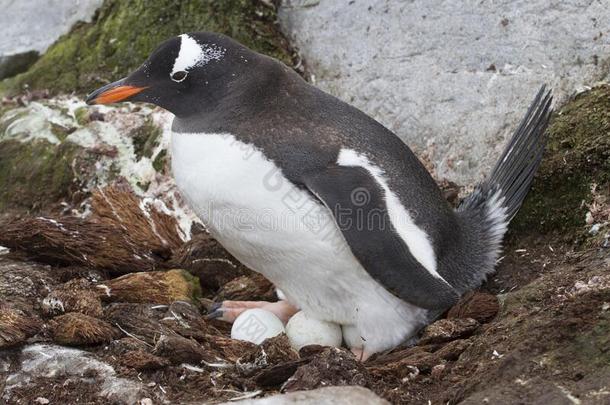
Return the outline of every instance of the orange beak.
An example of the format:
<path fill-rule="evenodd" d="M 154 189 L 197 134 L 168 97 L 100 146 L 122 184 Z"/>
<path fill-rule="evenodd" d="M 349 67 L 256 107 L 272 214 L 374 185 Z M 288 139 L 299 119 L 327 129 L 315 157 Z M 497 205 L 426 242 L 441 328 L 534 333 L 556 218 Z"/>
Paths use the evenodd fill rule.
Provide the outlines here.
<path fill-rule="evenodd" d="M 148 87 L 138 87 L 124 84 L 124 79 L 107 85 L 95 91 L 88 96 L 86 101 L 88 105 L 97 104 L 109 104 L 127 100 L 130 97 L 142 91 Z"/>

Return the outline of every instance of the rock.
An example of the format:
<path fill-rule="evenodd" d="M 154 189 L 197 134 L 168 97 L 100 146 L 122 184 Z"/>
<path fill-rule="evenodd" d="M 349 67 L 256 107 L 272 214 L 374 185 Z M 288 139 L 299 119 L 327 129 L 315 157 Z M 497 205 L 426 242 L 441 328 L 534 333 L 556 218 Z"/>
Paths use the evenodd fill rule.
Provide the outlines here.
<path fill-rule="evenodd" d="M 9 55 L 0 55 L 0 80 L 14 76 L 25 71 L 38 60 L 40 54 L 36 51 L 27 51 Z"/>
<path fill-rule="evenodd" d="M 10 139 L 4 141 L 0 123 L 0 181 L 4 185 L 0 192 L 0 209 L 19 209 L 37 211 L 52 208 L 62 201 L 70 201 L 72 194 L 79 186 L 79 180 L 72 171 L 71 164 L 77 161 L 83 161 L 86 154 L 77 146 L 68 143 L 57 145 L 52 143 L 45 139 L 36 139 L 29 142 L 21 142 Z M 34 121 L 33 116 L 25 118 Z"/>
<path fill-rule="evenodd" d="M 497 314 L 499 310 L 499 303 L 497 297 L 492 294 L 476 292 L 469 292 L 464 295 L 455 306 L 450 309 L 447 314 L 447 318 L 470 318 L 474 319 L 480 323 L 485 323 L 491 321 Z"/>
<path fill-rule="evenodd" d="M 39 305 L 43 298 L 49 293 L 49 289 L 58 284 L 57 275 L 49 266 L 25 262 L 20 262 L 0 257 L 0 296 L 4 302 L 9 303 L 16 307 L 26 309 L 38 309 Z M 4 227 L 3 230 L 0 234 L 4 233 Z"/>
<path fill-rule="evenodd" d="M 27 338 L 33 336 L 39 332 L 43 324 L 37 316 L 14 307 L 9 302 L 4 302 L 0 304 L 0 349 L 17 345 L 25 342 Z"/>
<path fill-rule="evenodd" d="M 433 162 L 438 178 L 447 178 L 461 184 L 469 184 L 481 179 L 494 164 L 505 142 L 521 119 L 540 85 L 548 82 L 560 102 L 592 83 L 608 78 L 607 61 L 608 50 L 607 31 L 602 21 L 610 21 L 610 8 L 599 2 L 584 8 L 579 0 L 564 1 L 560 7 L 550 7 L 546 0 L 536 0 L 527 4 L 477 2 L 467 3 L 418 0 L 406 3 L 365 0 L 350 2 L 309 2 L 285 0 L 279 11 L 281 27 L 299 50 L 316 85 L 363 110 L 388 127 Z"/>
<path fill-rule="evenodd" d="M 544 158 L 532 185 L 529 196 L 511 223 L 509 238 L 519 241 L 534 230 L 539 234 L 555 233 L 571 239 L 583 233 L 583 226 L 588 208 L 582 201 L 592 201 L 598 203 L 596 196 L 599 191 L 609 197 L 608 188 L 602 185 L 610 183 L 610 160 L 607 155 L 610 147 L 610 85 L 602 84 L 576 96 L 556 114 L 547 132 L 549 137 Z"/>
<path fill-rule="evenodd" d="M 355 358 L 353 354 L 344 349 L 334 348 L 327 348 L 324 351 L 313 357 L 309 363 L 299 367 L 293 376 L 288 379 L 282 388 L 285 392 L 314 389 L 330 385 L 338 386 L 345 385 L 351 385 L 368 386 L 370 383 L 370 376 L 364 365 Z"/>
<path fill-rule="evenodd" d="M 251 301 L 276 301 L 277 297 L 274 285 L 263 276 L 257 273 L 255 273 L 249 276 L 242 276 L 234 279 L 223 285 L 213 300 L 220 302 L 226 300 Z"/>
<path fill-rule="evenodd" d="M 469 318 L 463 319 L 440 319 L 429 325 L 425 328 L 418 344 L 422 345 L 426 344 L 447 342 L 455 339 L 467 337 L 473 334 L 479 326 L 479 324 L 476 320 Z"/>
<path fill-rule="evenodd" d="M 48 385 L 57 380 L 64 381 L 64 387 L 69 387 L 72 383 L 79 387 L 79 402 L 88 403 L 102 402 L 106 401 L 119 404 L 135 404 L 139 398 L 145 396 L 146 392 L 141 383 L 124 378 L 117 377 L 115 370 L 108 364 L 95 359 L 85 351 L 53 345 L 37 344 L 22 348 L 20 359 L 21 362 L 13 373 L 8 376 L 1 398 L 8 403 L 13 403 L 26 395 L 36 397 L 49 395 Z"/>
<path fill-rule="evenodd" d="M 28 72 L 16 78 L 11 84 L 11 89 L 20 89 L 26 84 L 31 88 L 50 88 L 57 91 L 86 93 L 104 83 L 124 77 L 142 63 L 159 43 L 178 34 L 203 30 L 229 34 L 251 48 L 279 58 L 287 63 L 291 63 L 291 55 L 286 42 L 275 23 L 276 17 L 275 9 L 260 2 L 237 0 L 227 0 L 220 3 L 202 3 L 197 0 L 176 2 L 172 0 L 159 0 L 153 4 L 145 0 L 134 0 L 128 4 L 120 0 L 106 0 L 95 15 L 91 24 L 79 24 L 67 35 L 59 39 Z M 66 8 L 81 9 L 71 5 L 75 0 L 68 2 Z M 32 6 L 38 8 L 47 4 L 35 2 Z M 19 21 L 22 27 L 29 27 L 33 25 Z M 138 35 L 143 32 L 149 32 L 146 36 Z M 40 14 L 34 11 L 33 16 Z"/>
<path fill-rule="evenodd" d="M 36 214 L 40 213 L 69 212 L 85 218 L 92 212 L 97 222 L 118 227 L 119 232 L 125 230 L 136 245 L 146 247 L 155 254 L 167 258 L 181 245 L 195 216 L 185 206 L 170 175 L 160 166 L 160 161 L 167 153 L 170 114 L 144 106 L 124 105 L 120 107 L 104 107 L 103 119 L 98 108 L 86 106 L 85 101 L 71 97 L 35 98 L 31 92 L 19 98 L 7 98 L 0 106 L 0 185 L 0 210 L 13 210 Z M 119 181 L 125 184 L 120 187 L 104 188 Z M 141 146 L 141 137 L 148 140 Z"/>
<path fill-rule="evenodd" d="M 95 345 L 109 342 L 118 336 L 118 331 L 105 321 L 80 313 L 72 312 L 54 318 L 49 322 L 49 326 L 54 342 L 64 345 L 72 346 Z"/>
<path fill-rule="evenodd" d="M 163 272 L 141 272 L 128 274 L 115 279 L 109 280 L 97 286 L 100 293 L 106 300 L 136 303 L 170 304 L 175 301 L 181 301 L 196 302 L 201 295 L 201 291 L 198 278 L 193 276 L 184 270 L 176 269 Z"/>
<path fill-rule="evenodd" d="M 98 294 L 93 288 L 92 284 L 87 279 L 74 279 L 56 288 L 43 299 L 42 304 L 42 308 L 45 314 L 52 316 L 69 312 L 78 312 L 89 316 L 98 318 L 103 315 L 103 311 L 101 301 Z"/>
<path fill-rule="evenodd" d="M 249 399 L 238 401 L 225 402 L 221 405 L 237 404 L 242 405 L 288 405 L 292 404 L 307 405 L 389 405 L 389 402 L 379 397 L 371 391 L 362 387 L 354 386 L 352 387 L 331 387 L 319 388 L 314 390 L 293 392 L 288 394 L 274 395 L 268 397 L 257 399 Z"/>
<path fill-rule="evenodd" d="M 91 0 L 81 1 L 77 0 L 63 1 L 54 0 L 50 3 L 46 1 L 21 2 L 5 1 L 1 4 L 3 12 L 0 16 L 0 24 L 3 28 L 3 34 L 0 40 L 0 80 L 27 70 L 38 58 L 39 53 L 43 53 L 50 45 L 62 35 L 68 32 L 77 21 L 89 21 L 97 8 L 102 4 L 102 0 Z M 39 12 L 42 6 L 44 13 Z"/>

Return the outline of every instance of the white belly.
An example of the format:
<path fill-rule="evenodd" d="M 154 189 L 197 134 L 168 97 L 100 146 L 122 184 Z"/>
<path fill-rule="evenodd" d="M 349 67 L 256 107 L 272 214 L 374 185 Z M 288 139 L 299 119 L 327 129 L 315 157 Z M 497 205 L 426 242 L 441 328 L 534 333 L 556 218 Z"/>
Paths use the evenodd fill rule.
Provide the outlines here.
<path fill-rule="evenodd" d="M 175 133 L 172 140 L 172 166 L 177 184 L 184 196 L 215 238 L 242 263 L 264 275 L 284 292 L 289 301 L 318 318 L 345 324 L 356 324 L 364 335 L 379 332 L 378 327 L 388 323 L 396 332 L 396 345 L 424 321 L 425 311 L 397 299 L 371 278 L 352 254 L 329 211 L 307 192 L 296 187 L 283 176 L 280 170 L 257 149 L 241 142 L 230 134 L 193 134 Z M 366 341 L 372 345 L 375 339 L 370 335 Z"/>

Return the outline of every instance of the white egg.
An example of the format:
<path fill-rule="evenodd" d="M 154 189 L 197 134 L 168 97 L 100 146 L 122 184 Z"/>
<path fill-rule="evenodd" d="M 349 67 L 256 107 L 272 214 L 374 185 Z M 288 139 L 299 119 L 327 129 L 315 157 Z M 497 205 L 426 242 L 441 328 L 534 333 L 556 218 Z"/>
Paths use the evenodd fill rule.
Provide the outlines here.
<path fill-rule="evenodd" d="M 352 348 L 363 349 L 364 342 L 358 329 L 355 325 L 342 325 L 343 340 L 348 348 Z"/>
<path fill-rule="evenodd" d="M 266 339 L 276 336 L 285 331 L 282 321 L 274 314 L 268 311 L 258 308 L 246 310 L 237 317 L 234 322 L 231 331 L 231 338 L 251 342 L 255 344 L 260 344 Z"/>
<path fill-rule="evenodd" d="M 308 316 L 301 310 L 290 319 L 286 326 L 286 333 L 293 348 L 297 350 L 305 346 L 313 344 L 327 346 L 340 347 L 342 340 L 342 334 L 340 326 L 333 323 L 315 319 Z"/>

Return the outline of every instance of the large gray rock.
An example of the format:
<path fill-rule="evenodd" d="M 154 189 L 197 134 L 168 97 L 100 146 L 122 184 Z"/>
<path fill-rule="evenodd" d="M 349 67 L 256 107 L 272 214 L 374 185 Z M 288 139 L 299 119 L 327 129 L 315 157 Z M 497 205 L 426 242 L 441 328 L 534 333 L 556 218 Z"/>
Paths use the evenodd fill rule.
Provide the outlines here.
<path fill-rule="evenodd" d="M 250 399 L 239 401 L 227 402 L 221 405 L 237 404 L 244 405 L 287 405 L 291 404 L 310 405 L 387 405 L 390 403 L 379 397 L 371 391 L 365 388 L 356 386 L 344 386 L 340 387 L 328 387 L 307 391 L 300 391 L 287 394 L 276 395 L 258 399 Z"/>
<path fill-rule="evenodd" d="M 397 133 L 400 137 L 435 164 L 437 175 L 465 184 L 481 179 L 488 171 L 542 83 L 548 83 L 561 100 L 597 81 L 608 78 L 610 66 L 610 8 L 605 1 L 568 0 L 560 2 L 544 0 L 486 2 L 478 1 L 415 0 L 411 1 L 379 0 L 332 1 L 306 0 L 284 0 L 279 14 L 282 28 L 300 51 L 318 86 L 363 110 Z"/>
<path fill-rule="evenodd" d="M 2 27 L 2 34 L 0 38 L 0 79 L 14 75 L 25 70 L 37 59 L 37 55 L 42 53 L 60 36 L 68 32 L 77 21 L 89 21 L 103 0 L 32 0 L 28 1 L 10 0 L 0 0 L 0 27 Z"/>

